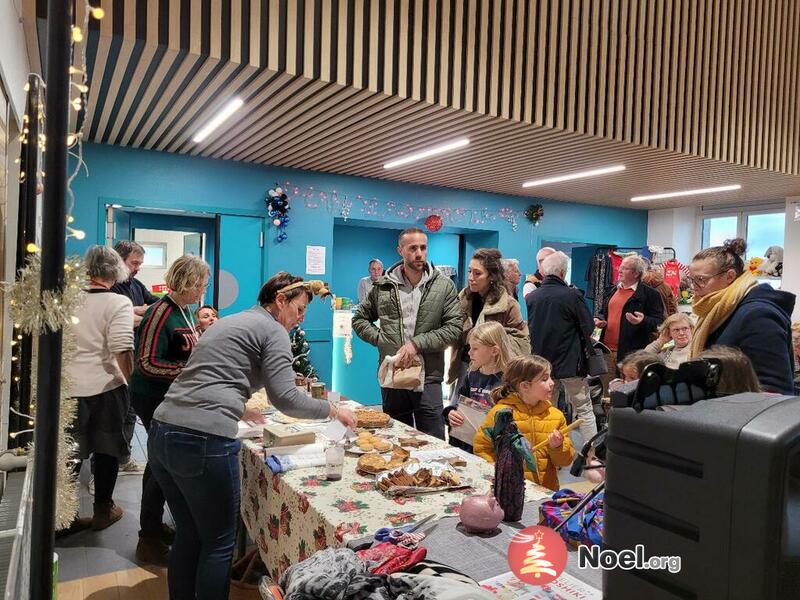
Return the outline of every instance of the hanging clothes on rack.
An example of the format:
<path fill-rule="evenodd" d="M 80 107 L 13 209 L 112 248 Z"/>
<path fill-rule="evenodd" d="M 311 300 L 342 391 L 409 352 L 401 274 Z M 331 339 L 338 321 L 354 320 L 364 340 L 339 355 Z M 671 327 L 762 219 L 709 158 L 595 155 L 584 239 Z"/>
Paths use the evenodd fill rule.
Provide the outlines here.
<path fill-rule="evenodd" d="M 590 260 L 585 275 L 585 279 L 587 282 L 586 292 L 586 297 L 594 301 L 595 315 L 605 300 L 606 291 L 613 283 L 612 279 L 613 269 L 610 258 L 607 253 L 607 248 L 597 249 L 594 256 Z"/>
<path fill-rule="evenodd" d="M 688 276 L 689 272 L 688 268 L 677 260 L 673 258 L 662 263 L 661 266 L 664 272 L 664 281 L 673 290 L 673 295 L 678 296 L 680 292 L 680 282 L 682 276 Z"/>

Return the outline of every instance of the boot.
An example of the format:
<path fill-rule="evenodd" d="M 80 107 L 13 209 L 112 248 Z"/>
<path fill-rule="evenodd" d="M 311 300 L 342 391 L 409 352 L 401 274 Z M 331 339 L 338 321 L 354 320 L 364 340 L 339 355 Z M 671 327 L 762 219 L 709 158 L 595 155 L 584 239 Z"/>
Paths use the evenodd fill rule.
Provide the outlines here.
<path fill-rule="evenodd" d="M 169 547 L 161 540 L 160 537 L 140 537 L 136 550 L 136 558 L 139 563 L 166 567 L 168 566 L 169 554 Z"/>
<path fill-rule="evenodd" d="M 59 539 L 79 532 L 88 530 L 92 527 L 93 519 L 86 517 L 76 517 L 68 527 L 63 529 L 57 530 L 55 533 L 55 538 Z"/>
<path fill-rule="evenodd" d="M 105 529 L 122 518 L 124 512 L 122 508 L 116 505 L 112 501 L 107 503 L 94 503 L 94 515 L 92 521 L 92 530 L 97 531 Z"/>

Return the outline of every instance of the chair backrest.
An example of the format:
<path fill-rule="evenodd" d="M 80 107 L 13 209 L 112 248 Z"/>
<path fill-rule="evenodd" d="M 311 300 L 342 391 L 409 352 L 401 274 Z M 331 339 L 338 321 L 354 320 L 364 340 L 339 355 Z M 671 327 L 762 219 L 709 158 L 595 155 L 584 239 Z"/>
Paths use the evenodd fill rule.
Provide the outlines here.
<path fill-rule="evenodd" d="M 638 381 L 623 385 L 611 394 L 613 408 L 631 407 L 638 411 L 646 409 L 653 410 L 663 406 L 682 405 L 689 405 L 701 400 L 714 397 L 723 365 L 717 358 L 707 358 L 683 363 L 676 369 L 672 369 L 661 363 L 656 363 L 646 366 Z"/>
<path fill-rule="evenodd" d="M 672 369 L 663 364 L 651 364 L 645 368 L 640 378 L 631 406 L 637 411 L 645 409 L 655 409 L 661 406 L 678 405 L 689 405 L 701 400 L 714 397 L 722 369 L 721 361 L 713 358 L 684 362 L 676 369 Z"/>

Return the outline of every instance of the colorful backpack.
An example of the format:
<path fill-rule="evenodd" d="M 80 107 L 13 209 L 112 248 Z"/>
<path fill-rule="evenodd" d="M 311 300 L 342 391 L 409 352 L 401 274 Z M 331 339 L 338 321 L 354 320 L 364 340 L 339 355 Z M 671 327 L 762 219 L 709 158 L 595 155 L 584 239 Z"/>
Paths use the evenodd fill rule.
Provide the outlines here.
<path fill-rule="evenodd" d="M 604 493 L 600 493 L 587 504 L 578 514 L 574 515 L 559 532 L 563 539 L 574 546 L 583 545 L 591 546 L 602 544 L 603 530 L 604 500 Z M 554 529 L 562 522 L 585 496 L 568 489 L 563 489 L 554 493 L 551 500 L 544 501 L 539 507 L 540 517 L 539 524 Z"/>

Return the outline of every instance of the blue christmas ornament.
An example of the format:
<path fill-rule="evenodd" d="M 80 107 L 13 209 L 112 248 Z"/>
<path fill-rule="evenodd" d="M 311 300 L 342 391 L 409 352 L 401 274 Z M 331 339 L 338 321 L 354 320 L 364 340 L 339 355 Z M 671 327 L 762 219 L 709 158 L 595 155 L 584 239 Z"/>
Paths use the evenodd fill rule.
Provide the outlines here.
<path fill-rule="evenodd" d="M 275 240 L 279 243 L 284 241 L 289 237 L 286 233 L 286 228 L 290 220 L 287 213 L 290 209 L 288 196 L 280 186 L 276 185 L 275 189 L 270 189 L 265 200 L 267 211 L 273 225 L 279 230 L 279 234 Z"/>

